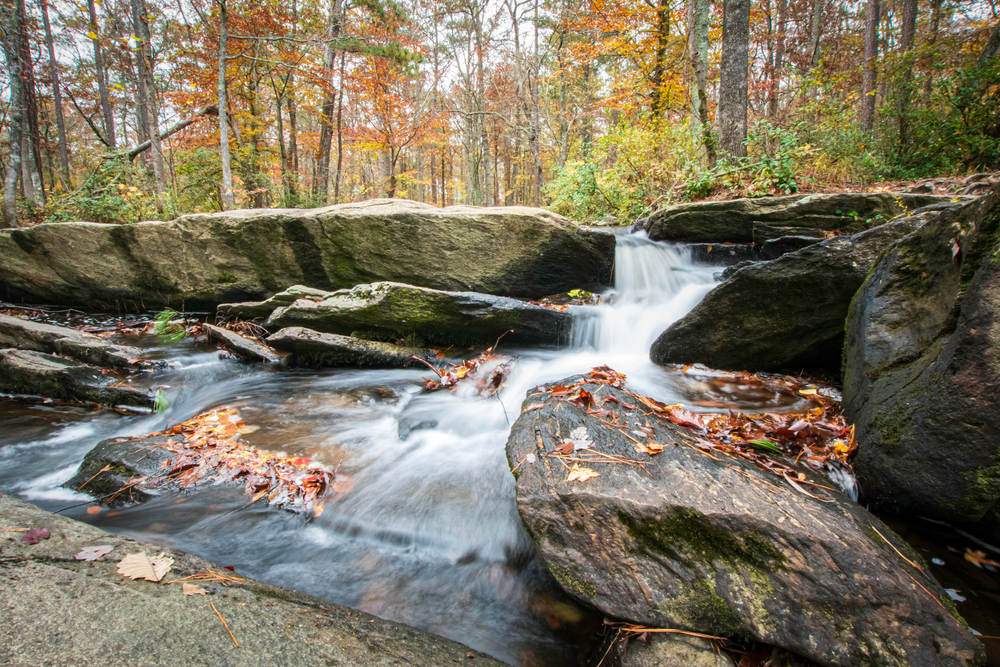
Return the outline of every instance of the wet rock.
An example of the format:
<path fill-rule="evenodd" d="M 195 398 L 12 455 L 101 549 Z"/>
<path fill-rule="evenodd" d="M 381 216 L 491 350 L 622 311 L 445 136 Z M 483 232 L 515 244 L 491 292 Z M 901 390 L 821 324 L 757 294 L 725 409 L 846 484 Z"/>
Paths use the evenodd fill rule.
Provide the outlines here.
<path fill-rule="evenodd" d="M 814 237 L 797 236 L 784 236 L 766 241 L 760 248 L 760 258 L 764 260 L 775 259 L 787 253 L 796 251 L 814 244 L 821 240 Z"/>
<path fill-rule="evenodd" d="M 950 197 L 887 193 L 839 193 L 771 197 L 725 201 L 688 203 L 661 209 L 650 216 L 644 226 L 652 240 L 711 243 L 718 242 L 748 243 L 754 241 L 754 222 L 782 226 L 803 227 L 829 231 L 838 230 L 853 232 L 863 231 L 866 224 L 878 224 L 911 210 L 934 203 L 950 202 Z"/>
<path fill-rule="evenodd" d="M 558 344 L 569 331 L 570 322 L 569 313 L 524 303 L 515 299 L 471 292 L 446 292 L 397 283 L 381 282 L 330 293 L 321 301 L 301 299 L 288 306 L 275 310 L 264 325 L 271 331 L 288 327 L 301 327 L 321 332 L 355 336 L 367 339 L 395 341 L 399 339 L 418 340 L 431 344 L 492 344 L 502 335 L 505 343 L 538 344 Z"/>
<path fill-rule="evenodd" d="M 847 324 L 844 376 L 844 406 L 847 417 L 856 424 L 859 449 L 855 464 L 863 496 L 875 506 L 953 521 L 997 520 L 1000 515 L 1000 447 L 996 435 L 1000 430 L 1000 335 L 1000 187 L 973 204 L 939 217 L 889 250 L 873 270 L 853 301 Z"/>
<path fill-rule="evenodd" d="M 84 363 L 115 368 L 127 368 L 139 363 L 142 351 L 137 348 L 112 344 L 103 338 L 71 329 L 32 321 L 0 314 L 0 348 L 15 348 L 46 353 L 55 353 Z"/>
<path fill-rule="evenodd" d="M 621 404 L 637 402 L 627 392 L 577 376 L 560 381 L 605 398 L 612 394 L 620 401 L 603 403 L 616 414 L 600 418 L 566 401 L 534 396 L 530 400 L 548 405 L 522 414 L 513 427 L 505 450 L 515 477 L 518 511 L 546 566 L 569 594 L 612 617 L 653 627 L 681 629 L 719 636 L 741 634 L 786 649 L 827 666 L 982 665 L 983 651 L 917 554 L 877 518 L 841 494 L 809 486 L 814 493 L 830 493 L 829 503 L 812 498 L 742 459 L 708 455 L 685 443 L 677 426 Z M 584 463 L 601 475 L 584 481 L 567 481 L 568 463 L 551 457 L 555 447 L 582 425 L 598 451 L 643 460 L 649 472 L 623 463 Z M 636 452 L 633 440 L 605 423 L 624 419 L 650 423 L 654 440 L 665 448 L 654 458 Z M 831 484 L 803 469 L 804 483 Z M 894 548 L 919 566 L 909 565 Z"/>
<path fill-rule="evenodd" d="M 61 400 L 70 400 L 114 406 L 126 406 L 149 409 L 153 408 L 155 397 L 145 392 L 125 387 L 113 387 L 115 378 L 106 376 L 98 369 L 67 359 L 33 351 L 6 349 L 0 351 L 0 393 L 25 394 Z"/>
<path fill-rule="evenodd" d="M 710 291 L 694 309 L 661 334 L 651 347 L 651 357 L 655 363 L 702 363 L 713 368 L 760 371 L 807 368 L 836 370 L 840 368 L 844 334 L 844 323 L 851 300 L 877 258 L 886 248 L 936 215 L 932 212 L 895 221 L 855 235 L 835 237 L 768 261 L 748 265 L 732 272 L 725 281 Z"/>
<path fill-rule="evenodd" d="M 628 641 L 624 651 L 616 645 L 620 667 L 664 667 L 668 666 L 701 667 L 734 667 L 734 663 L 726 656 L 721 654 L 710 640 L 677 634 L 653 634 L 648 641 L 636 640 Z"/>
<path fill-rule="evenodd" d="M 180 584 L 163 583 L 210 571 L 226 572 L 223 566 L 175 549 L 136 542 L 41 509 L 7 495 L 0 495 L 0 530 L 38 527 L 48 528 L 51 538 L 30 546 L 21 544 L 17 532 L 0 532 L 0 548 L 4 566 L 0 568 L 0 596 L 5 608 L 0 630 L 0 663 L 12 667 L 91 665 L 121 667 L 143 665 L 239 665 L 247 667 L 313 667 L 317 665 L 348 665 L 356 667 L 388 667 L 401 664 L 428 667 L 466 663 L 479 666 L 498 667 L 503 663 L 456 642 L 299 593 L 231 573 L 243 580 L 223 586 L 216 582 L 198 582 L 208 596 L 183 596 Z M 174 560 L 170 570 L 161 583 L 127 579 L 117 572 L 117 563 L 126 555 L 144 552 L 150 555 L 164 554 Z M 75 560 L 82 547 L 112 545 L 110 554 L 94 562 Z M 236 647 L 215 611 L 222 616 L 240 647 Z"/>
<path fill-rule="evenodd" d="M 75 223 L 44 224 L 22 229 L 0 231 L 0 286 L 10 299 L 93 307 L 107 306 L 140 310 L 169 305 L 177 309 L 204 309 L 228 302 L 261 300 L 294 284 L 332 291 L 378 280 L 401 281 L 436 289 L 467 290 L 535 299 L 553 292 L 609 285 L 615 250 L 614 236 L 581 230 L 558 215 L 543 210 L 521 207 L 484 208 L 466 207 L 441 208 L 404 200 L 385 199 L 313 209 L 246 210 L 184 216 L 172 221 L 114 225 Z"/>
<path fill-rule="evenodd" d="M 217 316 L 223 320 L 266 320 L 275 309 L 290 305 L 297 300 L 302 299 L 319 301 L 329 295 L 329 291 L 311 288 L 300 285 L 294 285 L 260 302 L 248 302 L 220 304 L 217 308 Z"/>
<path fill-rule="evenodd" d="M 685 244 L 691 253 L 692 260 L 701 263 L 718 266 L 730 266 L 742 262 L 756 259 L 754 248 L 752 244 Z"/>
<path fill-rule="evenodd" d="M 275 363 L 281 361 L 281 357 L 268 347 L 260 343 L 223 328 L 214 326 L 206 323 L 202 326 L 209 339 L 217 342 L 237 356 L 247 361 L 257 362 L 261 361 Z"/>
<path fill-rule="evenodd" d="M 136 477 L 155 477 L 163 472 L 159 466 L 173 454 L 159 446 L 176 440 L 166 436 L 151 436 L 146 437 L 119 437 L 103 440 L 87 453 L 73 477 L 62 484 L 64 488 L 81 491 L 103 501 L 107 506 L 118 507 L 125 504 L 146 502 L 153 494 L 136 485 L 117 495 L 113 495 Z"/>
<path fill-rule="evenodd" d="M 770 225 L 756 220 L 753 224 L 753 239 L 756 244 L 761 245 L 770 240 L 790 235 L 811 237 L 816 239 L 821 240 L 827 237 L 827 233 L 822 230 L 803 227 L 794 227 Z"/>
<path fill-rule="evenodd" d="M 360 339 L 353 337 L 319 332 L 300 327 L 288 327 L 280 330 L 267 338 L 267 342 L 276 349 L 291 353 L 293 363 L 304 366 L 319 367 L 358 366 L 385 367 L 407 367 L 421 364 L 412 358 L 429 359 L 435 355 L 428 349 Z"/>

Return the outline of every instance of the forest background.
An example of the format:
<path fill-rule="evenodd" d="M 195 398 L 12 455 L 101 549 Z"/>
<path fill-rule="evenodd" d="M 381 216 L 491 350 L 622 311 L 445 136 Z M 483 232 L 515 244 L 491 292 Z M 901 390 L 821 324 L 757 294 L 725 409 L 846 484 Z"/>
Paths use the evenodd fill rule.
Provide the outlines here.
<path fill-rule="evenodd" d="M 5 226 L 51 221 L 134 222 L 196 212 L 255 207 L 310 207 L 382 197 L 402 197 L 440 205 L 543 205 L 582 222 L 610 215 L 629 221 L 665 204 L 701 198 L 721 190 L 752 196 L 1000 169 L 1000 26 L 994 0 L 506 0 L 83 0 L 0 0 L 6 74 L 1 84 Z"/>

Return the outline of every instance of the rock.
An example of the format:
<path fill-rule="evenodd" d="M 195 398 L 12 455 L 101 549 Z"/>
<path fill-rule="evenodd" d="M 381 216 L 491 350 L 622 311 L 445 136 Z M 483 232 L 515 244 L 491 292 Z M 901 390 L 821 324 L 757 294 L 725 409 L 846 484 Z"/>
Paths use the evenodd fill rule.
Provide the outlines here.
<path fill-rule="evenodd" d="M 570 327 L 569 313 L 524 303 L 515 299 L 471 292 L 446 292 L 397 283 L 381 282 L 330 293 L 320 302 L 302 299 L 274 311 L 264 326 L 271 331 L 288 327 L 302 327 L 316 331 L 377 340 L 395 340 L 415 337 L 429 344 L 493 344 L 501 335 L 506 344 L 556 344 L 563 340 Z"/>
<path fill-rule="evenodd" d="M 223 328 L 204 323 L 203 328 L 209 339 L 217 342 L 237 356 L 248 361 L 259 361 L 275 363 L 281 361 L 281 357 L 268 347 L 260 343 Z"/>
<path fill-rule="evenodd" d="M 460 644 L 419 630 L 232 573 L 243 580 L 223 586 L 215 582 L 198 582 L 208 596 L 182 596 L 181 584 L 164 584 L 209 570 L 224 572 L 223 566 L 168 547 L 136 542 L 38 508 L 8 495 L 0 495 L 0 531 L 45 527 L 52 537 L 30 546 L 21 544 L 18 532 L 0 532 L 0 547 L 4 565 L 0 570 L 0 598 L 5 606 L 0 630 L 0 663 L 12 667 L 91 665 L 126 667 L 154 665 L 239 665 L 247 667 L 312 667 L 319 664 L 382 667 L 404 664 L 422 667 L 439 667 L 465 660 L 477 666 L 500 667 L 503 663 Z M 170 571 L 161 583 L 128 579 L 117 573 L 117 563 L 126 555 L 145 551 L 149 556 L 163 554 L 173 559 Z M 98 544 L 115 547 L 107 556 L 93 562 L 74 559 L 81 549 Z M 240 647 L 236 647 L 215 611 L 222 616 Z"/>
<path fill-rule="evenodd" d="M 229 320 L 266 320 L 275 309 L 290 305 L 299 299 L 319 301 L 328 296 L 331 292 L 298 285 L 294 285 L 260 302 L 248 302 L 220 304 L 217 308 L 217 315 L 220 319 Z"/>
<path fill-rule="evenodd" d="M 441 208 L 404 200 L 378 200 L 313 209 L 248 210 L 183 216 L 173 221 L 114 225 L 87 223 L 44 224 L 22 229 L 0 231 L 0 284 L 8 298 L 80 306 L 144 310 L 169 304 L 176 309 L 207 309 L 225 302 L 261 300 L 292 285 L 303 284 L 317 289 L 334 290 L 377 281 L 403 281 L 431 288 L 537 298 L 555 292 L 610 285 L 615 248 L 614 236 L 581 230 L 558 215 L 542 210 L 522 207 L 483 208 L 465 207 Z"/>
<path fill-rule="evenodd" d="M 106 376 L 98 369 L 67 359 L 33 351 L 6 349 L 0 351 L 0 392 L 6 393 L 35 395 L 60 400 L 76 400 L 87 403 L 115 406 L 127 406 L 149 409 L 154 407 L 155 397 L 145 392 L 125 387 L 112 387 L 114 378 Z"/>
<path fill-rule="evenodd" d="M 775 259 L 787 253 L 796 251 L 814 244 L 821 240 L 814 237 L 804 236 L 783 236 L 766 241 L 760 248 L 760 258 L 766 260 Z"/>
<path fill-rule="evenodd" d="M 318 332 L 300 327 L 287 327 L 268 337 L 266 341 L 276 349 L 292 353 L 294 363 L 304 366 L 321 367 L 360 366 L 389 367 L 405 367 L 421 365 L 412 358 L 429 359 L 434 357 L 433 353 L 428 349 L 360 339 L 348 336 Z"/>
<path fill-rule="evenodd" d="M 761 245 L 770 240 L 790 235 L 799 236 L 806 236 L 821 240 L 827 237 L 827 233 L 821 230 L 804 227 L 794 227 L 770 225 L 756 220 L 753 224 L 753 239 L 756 244 Z"/>
<path fill-rule="evenodd" d="M 950 202 L 951 197 L 886 193 L 841 193 L 831 194 L 798 195 L 725 201 L 688 203 L 661 209 L 650 216 L 644 227 L 652 240 L 711 243 L 718 242 L 748 243 L 754 241 L 754 223 L 811 228 L 822 230 L 862 231 L 869 219 L 873 225 L 888 220 L 905 212 L 928 204 Z"/>
<path fill-rule="evenodd" d="M 560 381 L 602 397 L 615 414 L 602 419 L 565 400 L 531 398 L 545 407 L 522 413 L 513 427 L 505 451 L 516 478 L 516 500 L 520 516 L 546 566 L 568 593 L 610 616 L 653 627 L 681 629 L 719 636 L 741 634 L 785 649 L 829 667 L 880 666 L 982 665 L 985 654 L 917 553 L 874 516 L 838 492 L 826 503 L 798 492 L 782 480 L 737 457 L 711 457 L 682 440 L 680 427 L 640 410 L 629 412 L 622 404 L 637 401 L 626 391 L 579 376 Z M 619 463 L 591 463 L 601 476 L 582 481 L 567 481 L 567 464 L 548 456 L 570 433 L 583 425 L 598 452 L 642 459 L 649 471 Z M 605 423 L 648 418 L 654 439 L 665 448 L 654 458 L 635 452 L 633 440 Z M 802 468 L 806 481 L 830 486 L 829 482 Z M 909 564 L 893 549 L 898 549 L 918 567 Z M 607 402 L 611 394 L 620 402 Z"/>
<path fill-rule="evenodd" d="M 934 217 L 933 212 L 891 222 L 852 236 L 835 237 L 768 261 L 749 265 L 735 271 L 722 283 L 709 292 L 695 308 L 661 334 L 650 349 L 654 363 L 701 363 L 714 368 L 737 370 L 766 371 L 786 369 L 840 369 L 845 321 L 851 300 L 878 256 L 894 242 Z"/>
<path fill-rule="evenodd" d="M 690 249 L 692 260 L 701 263 L 718 266 L 730 266 L 740 262 L 756 259 L 753 244 L 726 244 L 688 244 L 684 246 Z"/>
<path fill-rule="evenodd" d="M 639 640 L 629 641 L 624 651 L 620 650 L 620 644 L 615 647 L 621 667 L 735 667 L 730 659 L 719 652 L 711 641 L 696 637 L 677 634 L 653 634 L 648 642 Z"/>
<path fill-rule="evenodd" d="M 169 443 L 175 439 L 163 435 L 142 437 L 117 437 L 103 440 L 87 453 L 73 477 L 62 484 L 64 488 L 81 491 L 103 501 L 107 506 L 118 507 L 127 503 L 143 503 L 153 495 L 138 486 L 131 487 L 127 494 L 108 498 L 135 477 L 153 477 L 161 473 L 160 465 L 173 455 L 158 445 Z"/>
<path fill-rule="evenodd" d="M 943 215 L 900 242 L 881 259 L 855 297 L 847 323 L 844 376 L 844 407 L 846 416 L 856 424 L 859 447 L 856 463 L 859 484 L 865 498 L 875 506 L 960 522 L 1000 519 L 1000 447 L 996 435 L 1000 430 L 1000 318 L 1000 186 L 975 203 Z"/>
<path fill-rule="evenodd" d="M 137 348 L 112 344 L 103 338 L 71 329 L 32 321 L 0 314 L 0 348 L 15 348 L 62 355 L 84 363 L 115 368 L 125 368 L 133 366 L 139 362 L 143 352 Z"/>

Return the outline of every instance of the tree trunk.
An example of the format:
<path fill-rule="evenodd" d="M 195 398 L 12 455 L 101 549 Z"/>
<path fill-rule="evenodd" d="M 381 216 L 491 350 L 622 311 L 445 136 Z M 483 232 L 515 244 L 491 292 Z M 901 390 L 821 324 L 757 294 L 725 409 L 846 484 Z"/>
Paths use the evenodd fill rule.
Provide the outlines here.
<path fill-rule="evenodd" d="M 228 36 L 227 27 L 227 0 L 218 0 L 220 11 L 220 21 L 218 83 L 217 90 L 220 145 L 220 154 L 222 170 L 221 199 L 223 211 L 235 208 L 228 135 L 226 70 L 227 64 L 226 53 Z"/>
<path fill-rule="evenodd" d="M 868 0 L 864 44 L 864 67 L 862 75 L 861 126 L 867 134 L 873 131 L 876 103 L 876 89 L 877 81 L 876 62 L 878 55 L 878 32 L 880 8 L 879 0 Z"/>
<path fill-rule="evenodd" d="M 342 25 L 342 0 L 335 0 L 331 7 L 323 65 L 324 81 L 327 85 L 321 109 L 321 128 L 317 158 L 316 181 L 313 188 L 314 194 L 320 205 L 326 205 L 328 201 L 328 194 L 330 170 L 330 161 L 333 133 L 333 122 L 338 96 L 333 85 L 333 74 L 336 62 L 336 46 L 341 35 Z"/>
<path fill-rule="evenodd" d="M 28 22 L 26 14 L 25 0 L 19 0 L 16 5 L 19 13 L 17 48 L 21 50 L 22 80 L 22 98 L 25 108 L 24 129 L 27 148 L 23 156 L 23 165 L 27 170 L 28 178 L 24 179 L 25 195 L 33 205 L 40 206 L 45 202 L 46 198 L 42 173 L 41 147 L 38 117 L 37 89 L 33 69 L 29 35 L 27 30 Z M 27 187 L 29 181 L 31 188 Z"/>
<path fill-rule="evenodd" d="M 288 158 L 286 148 L 282 113 L 282 95 L 275 93 L 275 99 L 277 122 L 277 131 L 279 147 L 280 162 L 280 171 L 283 188 L 283 207 L 288 206 L 288 201 L 290 197 L 290 192 L 288 166 Z"/>
<path fill-rule="evenodd" d="M 670 7 L 669 0 L 657 0 L 655 25 L 656 45 L 654 65 L 652 73 L 652 79 L 653 87 L 651 105 L 651 111 L 654 118 L 661 118 L 665 110 L 664 87 L 667 69 L 667 52 L 669 43 L 670 21 Z"/>
<path fill-rule="evenodd" d="M 340 190 L 342 174 L 343 158 L 343 138 L 342 127 L 343 93 L 338 97 L 337 116 L 337 162 L 335 186 L 335 202 L 340 204 Z M 340 65 L 340 81 L 343 82 L 345 68 L 346 52 L 342 50 Z"/>
<path fill-rule="evenodd" d="M 533 23 L 534 35 L 534 75 L 531 82 L 532 98 L 532 133 L 529 141 L 534 162 L 533 175 L 533 191 L 534 207 L 542 207 L 541 191 L 542 185 L 542 166 L 540 154 L 540 116 L 538 83 L 540 64 L 539 56 L 538 37 L 539 32 L 538 27 L 538 0 L 536 0 L 534 6 L 534 19 Z"/>
<path fill-rule="evenodd" d="M 940 27 L 941 9 L 941 0 L 932 0 L 932 7 L 930 31 L 927 42 L 928 47 L 933 47 L 936 43 Z M 931 103 L 931 96 L 933 77 L 931 63 L 927 63 L 927 73 L 924 81 L 923 94 L 923 103 L 925 107 L 929 107 Z"/>
<path fill-rule="evenodd" d="M 24 105 L 22 91 L 22 72 L 21 51 L 18 47 L 20 14 L 18 4 L 23 0 L 0 0 L 0 30 L 11 38 L 2 40 L 10 84 L 8 125 L 9 129 L 9 153 L 4 185 L 4 225 L 9 228 L 18 228 L 16 201 L 18 180 L 21 174 Z"/>
<path fill-rule="evenodd" d="M 100 40 L 94 0 L 87 0 L 90 36 L 93 42 L 96 74 L 99 88 L 99 94 L 104 122 L 104 137 L 109 147 L 113 149 L 116 147 L 115 128 L 113 113 L 110 101 Z"/>
<path fill-rule="evenodd" d="M 688 14 L 689 26 L 688 48 L 693 72 L 692 100 L 694 116 L 700 127 L 709 167 L 714 168 L 717 160 L 715 138 L 711 128 L 708 107 L 707 84 L 707 65 L 710 0 L 689 0 Z"/>
<path fill-rule="evenodd" d="M 46 0 L 40 0 L 40 4 L 50 65 L 50 76 L 53 92 L 53 98 L 58 134 L 61 167 L 62 171 L 61 175 L 64 190 L 68 191 L 72 189 L 72 182 L 70 173 L 67 142 L 61 95 L 59 75 L 48 13 L 48 8 Z"/>
<path fill-rule="evenodd" d="M 151 143 L 157 207 L 159 212 L 163 212 L 162 196 L 166 188 L 166 177 L 159 126 L 159 117 L 151 45 L 151 37 L 147 18 L 148 10 L 144 0 L 131 0 L 134 26 L 137 36 L 140 41 L 137 56 L 137 75 L 139 80 L 140 94 L 145 97 L 146 106 L 145 131 Z"/>
<path fill-rule="evenodd" d="M 784 63 L 785 39 L 785 33 L 787 25 L 787 0 L 778 0 L 777 13 L 778 11 L 775 44 L 774 62 L 772 67 L 768 93 L 767 116 L 772 119 L 777 115 L 778 101 L 778 96 Z"/>
<path fill-rule="evenodd" d="M 719 146 L 721 151 L 735 158 L 745 157 L 746 153 L 745 141 L 747 134 L 749 53 L 749 28 L 750 0 L 724 0 L 723 39 L 720 69 L 720 87 L 718 112 L 719 132 Z"/>
<path fill-rule="evenodd" d="M 810 47 L 810 68 L 814 69 L 818 66 L 820 51 L 819 47 L 822 30 L 823 6 L 823 0 L 814 0 L 813 9 L 811 20 Z"/>
<path fill-rule="evenodd" d="M 902 16 L 900 49 L 903 53 L 905 60 L 899 93 L 898 113 L 899 119 L 899 136 L 900 150 L 905 152 L 909 137 L 908 119 L 910 102 L 912 91 L 913 63 L 909 52 L 912 50 L 915 36 L 916 20 L 918 9 L 918 0 L 904 0 Z"/>

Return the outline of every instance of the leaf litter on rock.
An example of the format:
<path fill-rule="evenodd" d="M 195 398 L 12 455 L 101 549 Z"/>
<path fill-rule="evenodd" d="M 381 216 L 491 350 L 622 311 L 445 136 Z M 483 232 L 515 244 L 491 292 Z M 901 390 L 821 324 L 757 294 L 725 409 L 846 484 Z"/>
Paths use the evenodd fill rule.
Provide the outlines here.
<path fill-rule="evenodd" d="M 153 582 L 159 582 L 170 569 L 173 563 L 173 559 L 163 554 L 151 557 L 144 551 L 140 553 L 127 555 L 118 563 L 118 573 L 133 580 L 142 579 Z"/>
<path fill-rule="evenodd" d="M 31 529 L 25 532 L 21 537 L 21 542 L 26 545 L 30 545 L 37 544 L 40 540 L 49 538 L 50 534 L 48 530 L 44 528 L 38 528 L 36 529 Z"/>
<path fill-rule="evenodd" d="M 77 560 L 95 561 L 110 553 L 115 547 L 108 545 L 99 545 L 95 546 L 85 547 L 73 557 Z"/>

